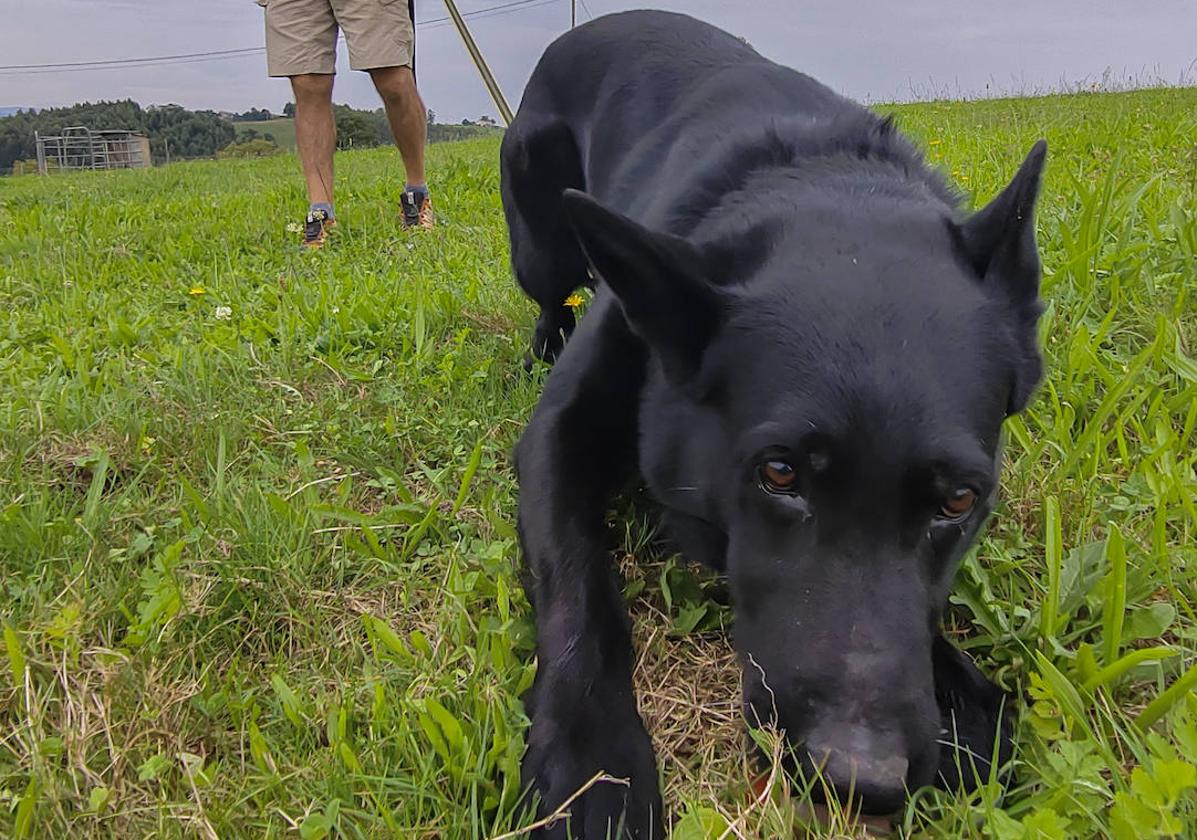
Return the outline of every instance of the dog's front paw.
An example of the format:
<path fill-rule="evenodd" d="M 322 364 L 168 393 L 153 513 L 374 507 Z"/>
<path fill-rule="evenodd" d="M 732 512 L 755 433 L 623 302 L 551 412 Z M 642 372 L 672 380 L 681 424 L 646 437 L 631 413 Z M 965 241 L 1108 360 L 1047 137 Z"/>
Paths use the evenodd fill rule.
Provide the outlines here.
<path fill-rule="evenodd" d="M 1009 761 L 1013 751 L 1012 730 L 1012 710 L 1007 696 L 981 673 L 970 659 L 940 636 L 935 642 L 933 653 L 936 694 L 941 716 L 939 785 L 950 790 L 962 789 L 969 791 L 988 780 L 995 764 L 999 768 Z"/>
<path fill-rule="evenodd" d="M 651 741 L 634 709 L 610 714 L 592 714 L 578 708 L 577 714 L 535 714 L 522 767 L 524 787 L 539 794 L 538 819 L 556 814 L 560 817 L 533 834 L 539 840 L 661 840 L 664 836 L 656 767 Z"/>

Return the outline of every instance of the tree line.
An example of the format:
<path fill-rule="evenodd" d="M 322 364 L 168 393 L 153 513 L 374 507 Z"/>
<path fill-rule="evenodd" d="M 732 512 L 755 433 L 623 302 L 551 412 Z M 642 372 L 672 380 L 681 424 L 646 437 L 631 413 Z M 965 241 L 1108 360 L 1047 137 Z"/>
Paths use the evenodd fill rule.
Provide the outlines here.
<path fill-rule="evenodd" d="M 237 140 L 233 122 L 213 111 L 192 111 L 177 105 L 143 107 L 131 100 L 77 104 L 73 106 L 24 111 L 0 119 L 0 173 L 11 173 L 14 163 L 36 159 L 35 132 L 44 135 L 58 135 L 69 126 L 84 126 L 93 130 L 123 129 L 142 133 L 149 137 L 153 162 L 159 164 L 171 160 L 214 156 Z M 334 111 L 337 130 L 337 144 L 340 149 L 365 148 L 392 143 L 392 135 L 383 109 L 364 110 L 336 104 Z M 463 120 L 461 124 L 438 124 L 434 112 L 430 110 L 428 132 L 429 142 L 455 141 L 490 134 L 499 130 L 490 117 L 480 117 L 478 121 Z M 273 117 L 269 109 L 251 109 L 232 118 L 236 122 L 263 122 Z M 241 139 L 274 141 L 273 136 L 255 134 Z M 293 116 L 294 105 L 288 102 L 283 111 L 286 116 Z"/>
<path fill-rule="evenodd" d="M 334 115 L 337 131 L 337 145 L 338 149 L 360 148 L 391 144 L 393 140 L 384 109 L 368 110 L 355 109 L 345 105 L 334 105 Z M 428 141 L 432 143 L 462 140 L 492 134 L 500 130 L 493 119 L 483 116 L 477 121 L 463 120 L 461 124 L 441 124 L 436 122 L 435 112 L 430 109 L 427 114 L 428 126 Z M 293 107 L 288 102 L 288 107 L 293 114 Z"/>
<path fill-rule="evenodd" d="M 93 130 L 124 129 L 148 135 L 154 162 L 161 163 L 167 160 L 212 156 L 234 140 L 235 132 L 231 123 L 212 111 L 191 111 L 175 104 L 145 108 L 131 100 L 109 102 L 85 103 L 72 106 L 20 112 L 0 119 L 0 172 L 11 172 L 14 162 L 34 159 L 36 155 L 35 131 L 44 135 L 58 135 L 69 126 L 85 126 Z"/>

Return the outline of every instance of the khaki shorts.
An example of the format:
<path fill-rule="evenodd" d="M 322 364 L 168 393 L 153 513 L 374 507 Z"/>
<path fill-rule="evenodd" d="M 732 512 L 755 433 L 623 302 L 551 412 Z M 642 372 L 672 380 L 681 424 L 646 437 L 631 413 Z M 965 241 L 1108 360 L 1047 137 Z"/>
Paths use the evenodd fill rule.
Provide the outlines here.
<path fill-rule="evenodd" d="M 407 0 L 256 0 L 265 10 L 266 43 L 268 72 L 271 77 L 286 77 L 304 74 L 333 74 L 335 70 L 336 44 L 338 27 L 344 34 L 348 47 L 351 69 L 362 70 L 411 65 L 414 26 L 409 15 Z"/>

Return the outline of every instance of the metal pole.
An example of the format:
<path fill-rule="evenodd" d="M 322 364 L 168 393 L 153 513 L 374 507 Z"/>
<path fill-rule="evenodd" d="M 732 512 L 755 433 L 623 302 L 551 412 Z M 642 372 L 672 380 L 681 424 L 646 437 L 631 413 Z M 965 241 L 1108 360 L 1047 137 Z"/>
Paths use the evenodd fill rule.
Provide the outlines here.
<path fill-rule="evenodd" d="M 577 0 L 571 0 L 570 6 L 571 8 L 571 29 L 576 28 L 576 4 Z"/>
<path fill-rule="evenodd" d="M 476 66 L 501 117 L 506 125 L 510 125 L 514 116 L 499 86 L 477 46 L 463 18 L 457 8 L 455 0 L 444 0 L 445 5 L 462 39 L 465 46 Z"/>
<path fill-rule="evenodd" d="M 36 152 L 38 171 L 40 175 L 48 175 L 45 151 L 45 143 L 38 132 L 35 130 L 35 138 Z"/>

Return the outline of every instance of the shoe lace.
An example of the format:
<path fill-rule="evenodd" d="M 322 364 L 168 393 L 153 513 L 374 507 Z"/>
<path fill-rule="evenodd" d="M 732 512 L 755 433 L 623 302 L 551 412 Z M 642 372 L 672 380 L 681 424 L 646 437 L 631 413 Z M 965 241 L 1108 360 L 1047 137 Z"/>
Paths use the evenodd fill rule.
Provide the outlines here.
<path fill-rule="evenodd" d="M 416 223 L 420 218 L 422 208 L 417 205 L 415 198 L 416 194 L 410 191 L 405 191 L 401 196 L 401 207 L 406 221 L 410 223 Z"/>
<path fill-rule="evenodd" d="M 313 239 L 319 236 L 323 230 L 324 222 L 328 215 L 323 211 L 316 211 L 308 214 L 305 224 L 305 238 L 309 239 Z"/>

